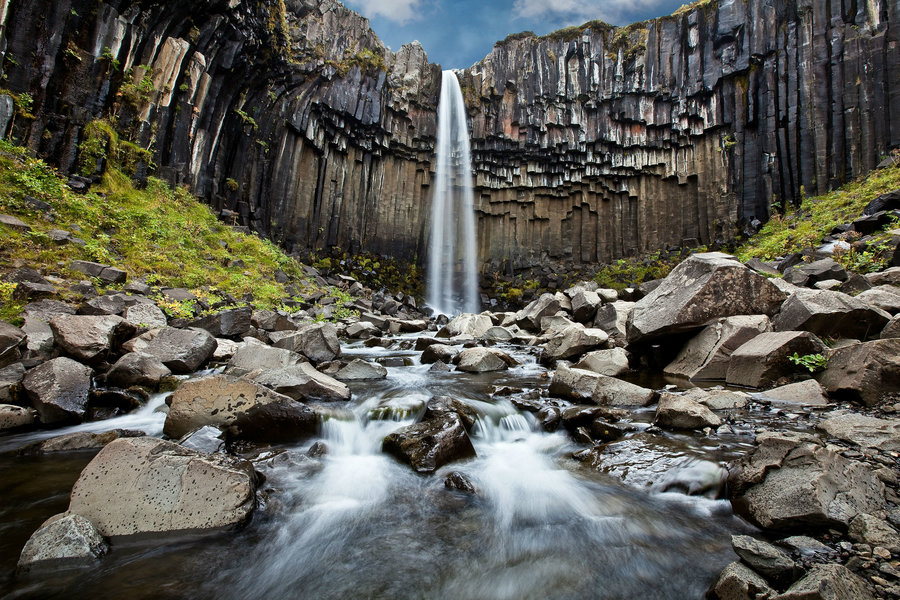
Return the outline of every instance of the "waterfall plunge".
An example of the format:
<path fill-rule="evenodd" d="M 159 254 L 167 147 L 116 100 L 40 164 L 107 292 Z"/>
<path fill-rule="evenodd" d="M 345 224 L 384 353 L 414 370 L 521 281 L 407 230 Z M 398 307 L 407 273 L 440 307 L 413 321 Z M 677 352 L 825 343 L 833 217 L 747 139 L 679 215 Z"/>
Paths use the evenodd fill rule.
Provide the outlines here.
<path fill-rule="evenodd" d="M 457 77 L 452 71 L 443 71 L 439 106 L 437 144 L 437 164 L 432 205 L 427 292 L 427 303 L 439 312 L 450 315 L 466 312 L 478 312 L 479 306 L 476 259 L 475 224 L 470 151 L 464 102 Z"/>

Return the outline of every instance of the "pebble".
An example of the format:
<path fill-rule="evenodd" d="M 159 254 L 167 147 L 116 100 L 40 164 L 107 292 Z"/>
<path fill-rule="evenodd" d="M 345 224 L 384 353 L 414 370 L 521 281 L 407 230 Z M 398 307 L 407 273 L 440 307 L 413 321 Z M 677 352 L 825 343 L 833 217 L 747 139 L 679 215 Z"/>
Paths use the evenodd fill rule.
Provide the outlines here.
<path fill-rule="evenodd" d="M 872 551 L 872 555 L 880 559 L 884 560 L 888 560 L 892 557 L 890 551 L 885 548 L 880 546 L 876 546 Z"/>
<path fill-rule="evenodd" d="M 879 571 L 884 574 L 888 575 L 896 579 L 900 579 L 900 571 L 895 567 L 889 563 L 882 563 L 879 567 Z"/>

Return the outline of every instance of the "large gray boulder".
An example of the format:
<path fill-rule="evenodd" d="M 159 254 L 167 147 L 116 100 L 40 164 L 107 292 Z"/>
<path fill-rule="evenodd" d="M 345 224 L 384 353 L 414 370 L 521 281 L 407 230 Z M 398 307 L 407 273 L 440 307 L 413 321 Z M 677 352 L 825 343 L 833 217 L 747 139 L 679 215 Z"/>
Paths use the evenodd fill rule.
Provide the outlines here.
<path fill-rule="evenodd" d="M 89 563 L 107 553 L 110 547 L 92 522 L 80 515 L 63 513 L 52 517 L 43 523 L 39 529 L 29 538 L 21 552 L 17 566 L 24 571 L 41 564 L 54 567 L 65 564 Z"/>
<path fill-rule="evenodd" d="M 602 298 L 595 292 L 581 288 L 577 288 L 571 295 L 572 310 L 573 318 L 576 322 L 584 324 L 591 322 L 594 318 L 598 309 L 602 304 Z"/>
<path fill-rule="evenodd" d="M 91 521 L 103 536 L 119 536 L 143 533 L 198 531 L 233 527 L 245 523 L 250 517 L 255 506 L 256 476 L 250 463 L 219 455 L 207 455 L 155 438 L 142 437 L 119 439 L 104 447 L 82 472 L 72 489 L 68 513 L 80 515 Z"/>
<path fill-rule="evenodd" d="M 598 308 L 594 321 L 594 327 L 604 330 L 609 336 L 612 341 L 619 345 L 624 345 L 627 337 L 627 323 L 635 304 L 634 302 L 629 302 L 623 300 L 605 304 Z"/>
<path fill-rule="evenodd" d="M 575 368 L 587 370 L 603 375 L 614 377 L 621 375 L 629 371 L 629 360 L 627 352 L 622 348 L 617 348 L 598 350 L 586 354 L 575 366 Z"/>
<path fill-rule="evenodd" d="M 477 347 L 463 350 L 453 358 L 459 371 L 477 373 L 505 370 L 517 364 L 515 360 L 504 352 L 490 348 Z"/>
<path fill-rule="evenodd" d="M 853 413 L 828 416 L 816 426 L 830 438 L 837 439 L 855 445 L 862 449 L 873 448 L 886 452 L 900 452 L 900 420 L 894 419 L 884 419 Z"/>
<path fill-rule="evenodd" d="M 825 258 L 811 263 L 803 263 L 789 268 L 784 271 L 783 279 L 794 285 L 802 287 L 809 287 L 818 282 L 829 280 L 846 281 L 848 278 L 848 274 L 842 266 L 831 258 Z"/>
<path fill-rule="evenodd" d="M 578 400 L 588 400 L 601 405 L 628 406 L 648 406 L 658 397 L 654 391 L 611 377 L 606 376 L 590 371 L 561 365 L 557 368 L 552 377 L 549 391 L 551 395 Z"/>
<path fill-rule="evenodd" d="M 60 357 L 44 363 L 27 372 L 23 380 L 23 386 L 34 407 L 38 412 L 42 423 L 48 425 L 80 421 L 85 414 L 91 385 L 92 369 L 66 357 Z"/>
<path fill-rule="evenodd" d="M 167 324 L 167 318 L 164 312 L 155 304 L 146 302 L 142 302 L 126 308 L 122 314 L 123 318 L 134 327 L 138 329 L 153 329 L 165 327 Z"/>
<path fill-rule="evenodd" d="M 768 390 L 759 394 L 759 396 L 770 400 L 808 406 L 826 406 L 829 402 L 824 389 L 816 380 L 810 379 L 781 386 Z"/>
<path fill-rule="evenodd" d="M 333 360 L 341 355 L 341 347 L 337 335 L 337 331 L 334 325 L 330 323 L 318 323 L 300 329 L 300 343 L 297 350 L 311 361 L 316 364 Z"/>
<path fill-rule="evenodd" d="M 161 381 L 172 374 L 170 369 L 154 356 L 138 353 L 126 353 L 109 370 L 106 375 L 107 384 L 124 388 L 135 386 L 140 386 L 152 389 L 157 389 Z"/>
<path fill-rule="evenodd" d="M 121 343 L 134 334 L 136 328 L 120 317 L 115 315 L 98 316 L 80 315 L 63 315 L 52 318 L 50 324 L 56 343 L 77 360 L 86 361 L 102 360 L 117 352 Z"/>
<path fill-rule="evenodd" d="M 818 377 L 820 383 L 831 395 L 860 402 L 868 406 L 876 406 L 889 394 L 900 390 L 900 338 L 891 338 L 846 346 L 835 350 L 829 357 L 826 369 Z"/>
<path fill-rule="evenodd" d="M 900 536 L 895 528 L 884 520 L 872 515 L 862 514 L 857 516 L 851 521 L 848 533 L 849 537 L 856 542 L 868 544 L 872 546 L 880 546 L 893 553 L 900 553 Z"/>
<path fill-rule="evenodd" d="M 708 427 L 718 427 L 722 422 L 721 418 L 705 406 L 683 395 L 671 393 L 663 393 L 660 397 L 656 413 L 655 422 L 661 427 L 668 429 L 702 429 Z"/>
<path fill-rule="evenodd" d="M 730 475 L 729 486 L 735 497 L 734 506 L 754 523 L 766 529 L 791 530 L 818 528 L 835 528 L 845 531 L 853 518 L 860 513 L 872 513 L 885 507 L 884 486 L 874 473 L 863 463 L 852 461 L 822 446 L 818 439 L 809 435 L 789 433 L 762 433 L 758 437 L 759 446 L 754 452 L 741 460 Z"/>
<path fill-rule="evenodd" d="M 447 338 L 451 338 L 463 336 L 470 336 L 474 338 L 480 338 L 489 329 L 494 325 L 489 316 L 482 314 L 463 313 L 455 317 L 437 332 L 436 337 Z"/>
<path fill-rule="evenodd" d="M 425 421 L 400 428 L 384 438 L 382 447 L 383 451 L 394 456 L 420 473 L 432 473 L 442 466 L 450 462 L 475 456 L 475 451 L 459 415 L 453 412 L 443 412 Z"/>
<path fill-rule="evenodd" d="M 755 571 L 771 581 L 784 585 L 794 582 L 802 571 L 799 567 L 784 551 L 770 543 L 745 535 L 732 535 L 732 548 L 742 561 L 748 565 Z"/>
<path fill-rule="evenodd" d="M 814 335 L 808 332 L 790 331 L 787 332 L 770 332 L 759 334 L 738 348 L 732 353 L 726 373 L 726 380 L 729 384 L 757 388 L 768 386 L 782 377 L 797 374 L 799 367 L 789 359 L 795 353 L 801 356 L 812 354 L 824 354 L 828 348 Z"/>
<path fill-rule="evenodd" d="M 743 315 L 719 319 L 707 326 L 687 343 L 676 357 L 664 370 L 664 374 L 683 377 L 693 380 L 724 380 L 732 353 L 739 347 L 761 333 L 770 330 L 770 319 L 764 315 Z"/>
<path fill-rule="evenodd" d="M 568 327 L 545 344 L 540 357 L 541 361 L 546 364 L 551 364 L 558 360 L 579 356 L 586 352 L 606 346 L 609 338 L 608 334 L 603 330 L 594 328 L 587 329 L 578 323 Z"/>
<path fill-rule="evenodd" d="M 732 562 L 721 572 L 713 586 L 713 592 L 718 600 L 753 600 L 770 597 L 775 592 L 762 577 L 740 562 Z"/>
<path fill-rule="evenodd" d="M 250 330 L 251 326 L 251 318 L 252 310 L 248 307 L 240 307 L 219 312 L 202 317 L 190 323 L 190 327 L 202 329 L 206 331 L 215 337 L 228 338 L 236 338 L 242 336 Z"/>
<path fill-rule="evenodd" d="M 244 345 L 235 352 L 228 363 L 228 373 L 236 375 L 243 375 L 258 370 L 276 370 L 306 361 L 301 355 L 288 349 L 270 347 L 252 338 L 247 338 Z"/>
<path fill-rule="evenodd" d="M 441 361 L 445 363 L 449 363 L 453 360 L 457 353 L 457 351 L 452 347 L 442 344 L 437 343 L 427 346 L 423 351 L 420 359 L 423 364 L 429 364 Z"/>
<path fill-rule="evenodd" d="M 256 382 L 295 400 L 345 401 L 351 399 L 351 392 L 345 384 L 325 374 L 318 371 L 310 363 L 299 363 L 276 369 L 265 369 L 253 372 L 247 375 Z"/>
<path fill-rule="evenodd" d="M 795 583 L 783 593 L 771 597 L 771 600 L 875 600 L 873 596 L 866 585 L 866 581 L 843 565 L 830 563 L 813 565 L 809 572 L 801 579 Z"/>
<path fill-rule="evenodd" d="M 179 438 L 203 426 L 210 425 L 226 430 L 234 437 L 257 441 L 290 441 L 300 439 L 316 432 L 318 425 L 318 416 L 311 409 L 287 396 L 276 392 L 256 382 L 223 375 L 214 375 L 184 382 L 174 393 L 163 431 L 168 437 Z"/>
<path fill-rule="evenodd" d="M 718 253 L 701 253 L 693 255 L 673 269 L 657 288 L 636 303 L 628 324 L 628 340 L 629 344 L 649 342 L 671 334 L 684 333 L 699 329 L 715 319 L 738 315 L 771 315 L 777 312 L 786 295 L 766 278 L 746 267 L 729 255 Z"/>
<path fill-rule="evenodd" d="M 369 362 L 359 359 L 354 359 L 335 374 L 335 378 L 339 381 L 353 381 L 376 380 L 385 379 L 387 376 L 387 369 L 381 365 Z"/>
<path fill-rule="evenodd" d="M 790 295 L 783 305 L 780 312 L 773 320 L 773 331 L 809 331 L 821 337 L 864 339 L 877 337 L 891 318 L 890 314 L 841 292 L 807 289 L 799 289 Z"/>
<path fill-rule="evenodd" d="M 860 301 L 885 311 L 893 315 L 900 313 L 900 288 L 888 285 L 873 288 L 862 292 L 855 297 Z"/>
<path fill-rule="evenodd" d="M 6 367 L 19 359 L 26 340 L 26 334 L 23 330 L 4 321 L 0 321 L 0 368 Z"/>
<path fill-rule="evenodd" d="M 179 329 L 171 327 L 164 327 L 152 338 L 142 352 L 155 357 L 174 373 L 190 373 L 195 371 L 213 355 L 217 344 L 214 337 L 204 330 L 194 329 Z"/>
<path fill-rule="evenodd" d="M 544 293 L 538 298 L 534 300 L 516 314 L 516 324 L 521 327 L 530 331 L 540 331 L 541 325 L 541 320 L 545 317 L 555 315 L 561 308 L 560 300 L 555 294 Z"/>

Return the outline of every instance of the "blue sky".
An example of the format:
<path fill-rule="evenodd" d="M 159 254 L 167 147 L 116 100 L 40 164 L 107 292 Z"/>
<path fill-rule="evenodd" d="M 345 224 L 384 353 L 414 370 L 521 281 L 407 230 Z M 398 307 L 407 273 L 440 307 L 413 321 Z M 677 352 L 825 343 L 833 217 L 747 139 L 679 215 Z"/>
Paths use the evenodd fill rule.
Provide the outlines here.
<path fill-rule="evenodd" d="M 541 35 L 568 25 L 577 25 L 590 20 L 600 19 L 615 25 L 624 25 L 649 18 L 670 14 L 688 0 L 342 0 L 347 6 L 369 18 L 373 29 L 383 42 L 396 51 L 403 44 L 417 39 L 423 45 L 431 62 L 440 64 L 445 68 L 465 68 L 481 60 L 492 48 L 494 43 L 512 33 L 529 30 Z"/>

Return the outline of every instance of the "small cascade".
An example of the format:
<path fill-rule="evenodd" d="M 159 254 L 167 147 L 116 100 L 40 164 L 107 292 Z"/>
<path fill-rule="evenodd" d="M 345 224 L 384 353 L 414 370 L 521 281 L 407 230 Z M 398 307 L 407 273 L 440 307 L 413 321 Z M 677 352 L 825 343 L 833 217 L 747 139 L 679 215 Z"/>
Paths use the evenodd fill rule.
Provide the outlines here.
<path fill-rule="evenodd" d="M 427 290 L 427 303 L 439 312 L 450 315 L 479 311 L 474 208 L 469 138 L 464 101 L 457 77 L 453 71 L 443 71 L 439 106 L 437 144 L 437 164 L 432 205 Z"/>

